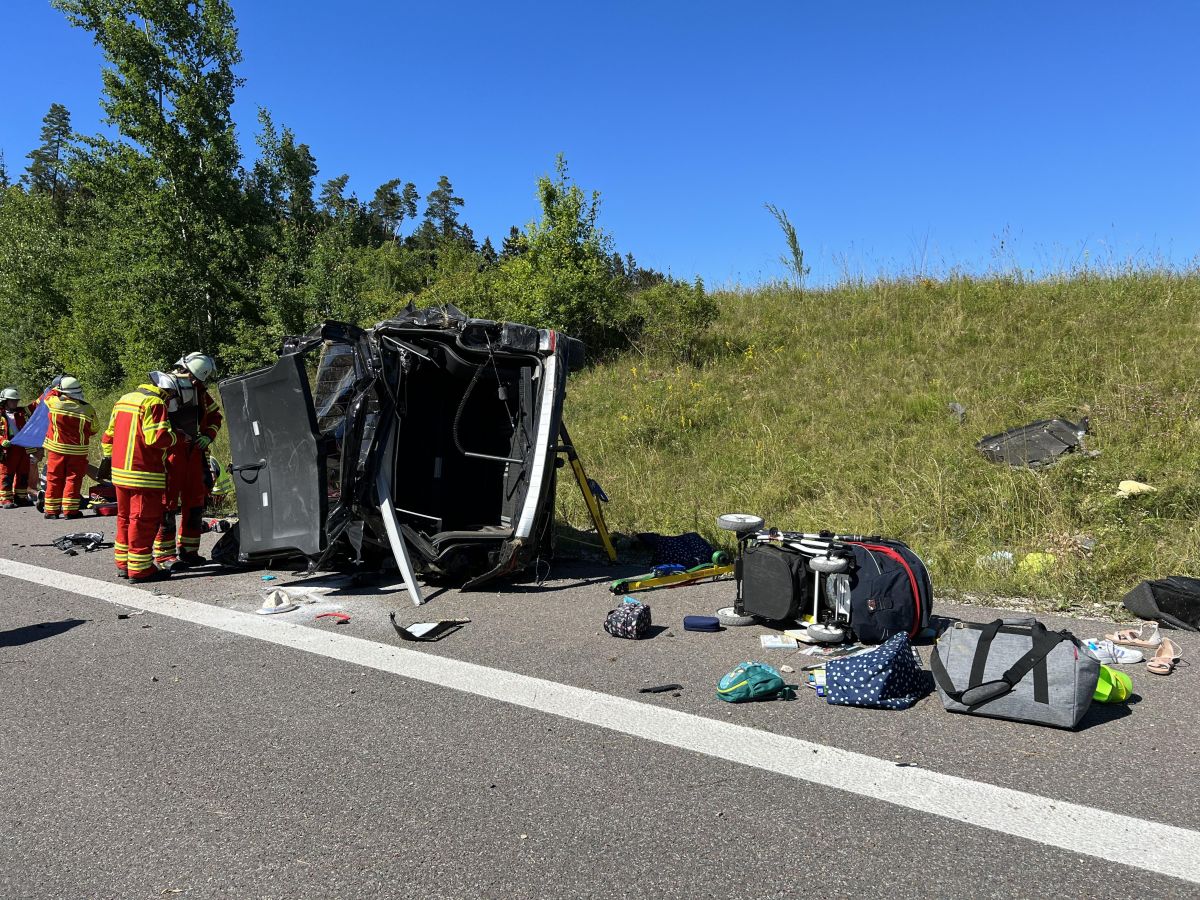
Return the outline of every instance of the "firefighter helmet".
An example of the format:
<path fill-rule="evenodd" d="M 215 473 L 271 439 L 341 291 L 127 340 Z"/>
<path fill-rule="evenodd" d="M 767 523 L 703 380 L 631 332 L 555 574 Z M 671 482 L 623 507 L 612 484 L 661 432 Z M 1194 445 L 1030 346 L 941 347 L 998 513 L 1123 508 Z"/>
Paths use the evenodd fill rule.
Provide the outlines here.
<path fill-rule="evenodd" d="M 186 406 L 195 400 L 195 388 L 189 379 L 172 373 L 159 371 L 149 372 L 150 382 L 162 390 L 173 392 L 173 403 L 171 407 L 172 411 L 179 406 Z"/>
<path fill-rule="evenodd" d="M 11 400 L 19 402 L 20 400 L 20 394 L 15 388 L 9 387 L 0 392 L 0 401 L 4 401 Z"/>
<path fill-rule="evenodd" d="M 216 365 L 212 358 L 199 352 L 194 352 L 186 355 L 176 363 L 176 368 L 182 372 L 187 372 L 199 382 L 206 385 L 216 376 Z"/>
<path fill-rule="evenodd" d="M 75 400 L 79 401 L 83 401 L 83 391 L 82 386 L 78 379 L 68 375 L 62 377 L 57 386 L 57 390 L 61 393 Z"/>

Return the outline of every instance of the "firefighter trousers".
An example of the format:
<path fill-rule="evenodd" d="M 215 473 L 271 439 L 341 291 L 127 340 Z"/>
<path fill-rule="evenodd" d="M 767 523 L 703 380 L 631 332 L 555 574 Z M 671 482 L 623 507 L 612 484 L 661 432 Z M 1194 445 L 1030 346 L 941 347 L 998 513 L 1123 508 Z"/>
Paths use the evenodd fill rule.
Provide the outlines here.
<path fill-rule="evenodd" d="M 180 556 L 198 554 L 200 546 L 204 510 L 207 500 L 207 462 L 204 452 L 189 442 L 170 451 L 167 458 L 167 488 L 166 507 L 154 544 L 154 556 L 157 563 L 165 564 Z"/>
<path fill-rule="evenodd" d="M 14 503 L 18 498 L 25 501 L 30 469 L 30 459 L 27 449 L 11 445 L 0 451 L 0 504 Z"/>
<path fill-rule="evenodd" d="M 163 490 L 132 488 L 117 486 L 117 528 L 114 546 L 114 556 L 118 570 L 126 571 L 131 580 L 146 577 L 155 571 L 152 550 L 155 534 L 162 521 L 164 504 Z"/>
<path fill-rule="evenodd" d="M 84 455 L 67 455 L 52 451 L 46 451 L 46 484 L 44 504 L 44 512 L 48 515 L 63 513 L 76 513 L 80 511 L 83 482 L 88 466 L 88 457 Z"/>

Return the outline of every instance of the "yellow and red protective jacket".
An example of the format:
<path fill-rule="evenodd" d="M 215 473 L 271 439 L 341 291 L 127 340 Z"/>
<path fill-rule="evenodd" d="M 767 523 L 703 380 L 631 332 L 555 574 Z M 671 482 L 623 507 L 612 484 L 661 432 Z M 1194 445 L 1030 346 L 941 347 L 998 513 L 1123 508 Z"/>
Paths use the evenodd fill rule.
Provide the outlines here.
<path fill-rule="evenodd" d="M 20 407 L 12 412 L 16 423 L 16 429 L 10 433 L 8 416 L 5 410 L 0 409 L 0 447 L 6 446 L 26 424 L 28 416 L 32 413 L 33 405 L 25 407 Z"/>
<path fill-rule="evenodd" d="M 55 390 L 50 392 L 45 401 L 49 415 L 49 422 L 43 446 L 46 450 L 69 456 L 87 456 L 90 439 L 98 432 L 98 420 L 93 407 L 85 402 L 72 399 Z"/>
<path fill-rule="evenodd" d="M 120 398 L 114 406 L 108 427 L 102 438 L 102 446 L 105 456 L 112 456 L 112 483 L 119 487 L 166 490 L 165 452 L 176 443 L 176 436 L 168 419 L 168 410 L 163 393 L 157 386 L 143 384 Z"/>

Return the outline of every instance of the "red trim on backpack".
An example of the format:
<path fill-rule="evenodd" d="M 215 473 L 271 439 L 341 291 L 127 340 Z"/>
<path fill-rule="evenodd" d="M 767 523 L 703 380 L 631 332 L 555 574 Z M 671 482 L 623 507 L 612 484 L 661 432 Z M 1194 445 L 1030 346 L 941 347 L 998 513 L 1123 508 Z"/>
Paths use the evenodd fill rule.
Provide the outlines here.
<path fill-rule="evenodd" d="M 893 548 L 882 545 L 870 544 L 863 542 L 848 542 L 873 552 L 880 552 L 902 565 L 908 575 L 916 609 L 916 615 L 912 629 L 909 634 L 910 638 L 916 638 L 921 626 L 922 612 L 918 583 L 914 573 L 905 559 Z"/>

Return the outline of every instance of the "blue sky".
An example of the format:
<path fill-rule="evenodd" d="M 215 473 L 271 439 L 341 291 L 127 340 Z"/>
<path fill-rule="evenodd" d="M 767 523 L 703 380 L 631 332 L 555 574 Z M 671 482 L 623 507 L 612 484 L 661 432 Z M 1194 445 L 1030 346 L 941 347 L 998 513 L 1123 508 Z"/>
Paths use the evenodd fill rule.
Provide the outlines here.
<path fill-rule="evenodd" d="M 424 195 L 442 173 L 451 177 L 477 235 L 498 238 L 535 215 L 534 181 L 563 151 L 579 184 L 603 194 L 601 221 L 621 250 L 679 276 L 702 275 L 710 285 L 756 282 L 781 275 L 781 237 L 763 202 L 784 207 L 796 225 L 817 282 L 843 275 L 1019 265 L 1038 272 L 1125 258 L 1188 265 L 1200 254 L 1200 75 L 1196 63 L 1200 5 L 1173 3 L 826 2 L 452 3 L 302 0 L 234 0 L 245 58 L 236 113 L 242 145 L 252 153 L 256 108 L 263 105 L 312 147 L 324 178 L 350 172 L 352 189 L 362 197 L 391 176 L 414 181 Z M 6 0 L 0 37 L 0 143 L 11 172 L 22 168 L 50 102 L 67 104 L 79 131 L 99 130 L 100 59 L 87 34 L 72 28 L 45 0 Z"/>

